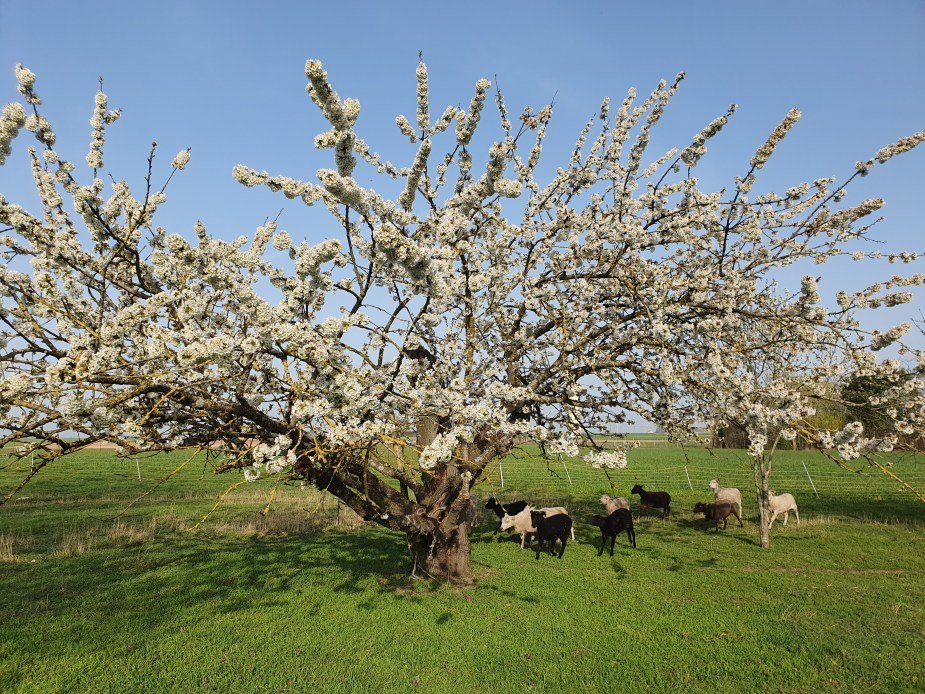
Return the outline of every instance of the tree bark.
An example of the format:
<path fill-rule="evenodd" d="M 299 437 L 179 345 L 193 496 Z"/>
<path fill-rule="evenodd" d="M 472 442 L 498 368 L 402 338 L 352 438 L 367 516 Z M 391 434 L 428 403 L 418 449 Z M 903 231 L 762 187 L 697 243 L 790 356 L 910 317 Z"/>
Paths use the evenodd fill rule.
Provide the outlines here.
<path fill-rule="evenodd" d="M 417 420 L 416 443 L 419 452 L 433 442 L 436 437 L 438 424 L 437 417 L 433 415 L 424 415 Z"/>
<path fill-rule="evenodd" d="M 470 540 L 471 520 L 467 520 L 462 523 L 447 538 L 440 535 L 409 535 L 408 543 L 412 556 L 412 575 L 418 577 L 426 577 L 458 584 L 467 585 L 472 583 L 471 566 L 471 545 Z"/>
<path fill-rule="evenodd" d="M 428 516 L 439 518 L 437 530 L 430 534 L 409 534 L 408 543 L 412 558 L 412 574 L 465 585 L 472 583 L 470 533 L 475 517 L 474 503 L 469 492 L 471 473 L 460 476 L 457 461 L 452 459 L 438 465 L 425 480 L 427 495 Z M 423 416 L 417 422 L 417 444 L 420 450 L 433 441 L 438 431 L 437 417 Z"/>
<path fill-rule="evenodd" d="M 770 548 L 770 543 L 768 523 L 770 517 L 769 512 L 769 499 L 768 495 L 769 485 L 769 477 L 770 471 L 766 465 L 763 456 L 753 462 L 753 468 L 754 483 L 759 513 L 759 545 L 763 548 Z"/>

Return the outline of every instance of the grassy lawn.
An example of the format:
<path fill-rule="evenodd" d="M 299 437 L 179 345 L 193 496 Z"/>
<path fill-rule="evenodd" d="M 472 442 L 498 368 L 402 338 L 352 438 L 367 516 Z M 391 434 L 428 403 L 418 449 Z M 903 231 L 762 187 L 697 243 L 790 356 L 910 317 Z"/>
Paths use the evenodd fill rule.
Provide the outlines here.
<path fill-rule="evenodd" d="M 637 520 L 637 551 L 619 537 L 615 557 L 597 557 L 598 530 L 585 522 L 611 484 L 603 474 L 578 462 L 539 462 L 530 449 L 508 459 L 478 489 L 479 495 L 565 504 L 573 511 L 578 539 L 560 560 L 520 550 L 514 539 L 494 536 L 494 520 L 483 512 L 472 543 L 478 584 L 468 590 L 407 580 L 407 552 L 402 537 L 365 525 L 314 490 L 283 487 L 266 519 L 256 514 L 268 501 L 266 482 L 238 486 L 195 532 L 188 531 L 238 477 L 212 475 L 200 458 L 192 461 L 170 481 L 128 506 L 186 459 L 180 453 L 142 461 L 140 482 L 133 462 L 116 460 L 106 450 L 72 455 L 43 471 L 16 501 L 0 509 L 0 691 L 372 691 L 379 692 L 622 691 L 922 691 L 925 687 L 925 507 L 880 473 L 851 474 L 810 453 L 783 453 L 773 475 L 777 492 L 792 491 L 800 506 L 803 525 L 774 526 L 771 551 L 759 550 L 748 471 L 741 452 L 642 448 L 630 452 L 630 468 L 611 474 L 615 489 L 624 494 L 635 481 L 675 496 L 674 517 Z M 742 485 L 747 524 L 717 534 L 691 518 L 690 506 L 711 496 L 706 483 L 717 474 L 723 483 Z M 896 473 L 923 488 L 925 457 L 894 459 Z M 22 469 L 0 470 L 0 492 L 12 486 Z"/>

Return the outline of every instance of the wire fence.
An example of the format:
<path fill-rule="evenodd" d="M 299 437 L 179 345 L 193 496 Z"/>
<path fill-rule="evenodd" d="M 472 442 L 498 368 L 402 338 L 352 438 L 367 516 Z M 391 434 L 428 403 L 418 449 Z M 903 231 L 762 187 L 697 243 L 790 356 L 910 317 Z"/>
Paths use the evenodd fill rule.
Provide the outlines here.
<path fill-rule="evenodd" d="M 626 497 L 635 483 L 641 484 L 649 491 L 663 490 L 672 493 L 709 493 L 709 482 L 716 478 L 723 487 L 738 487 L 744 491 L 753 487 L 753 473 L 748 465 L 725 460 L 712 464 L 699 463 L 658 465 L 650 462 L 637 465 L 631 463 L 626 469 L 603 471 L 576 459 L 528 460 L 509 460 L 491 466 L 482 485 L 498 491 L 539 490 L 558 491 L 569 494 L 612 490 Z M 915 496 L 900 483 L 873 466 L 854 472 L 840 468 L 830 461 L 797 458 L 775 462 L 772 467 L 771 486 L 777 493 L 787 492 L 819 498 L 839 496 L 905 497 L 915 503 Z M 918 491 L 925 490 L 925 465 L 912 463 L 895 472 L 897 476 Z"/>

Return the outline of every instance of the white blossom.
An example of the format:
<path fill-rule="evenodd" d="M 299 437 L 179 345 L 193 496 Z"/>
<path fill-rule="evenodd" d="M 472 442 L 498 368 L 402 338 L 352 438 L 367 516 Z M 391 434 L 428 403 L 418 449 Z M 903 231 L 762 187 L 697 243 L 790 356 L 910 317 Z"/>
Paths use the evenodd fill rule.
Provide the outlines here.
<path fill-rule="evenodd" d="M 183 170 L 190 161 L 190 151 L 188 148 L 178 152 L 172 162 L 171 166 L 179 170 Z"/>
<path fill-rule="evenodd" d="M 627 457 L 625 452 L 620 450 L 604 450 L 600 451 L 593 451 L 583 456 L 585 461 L 589 463 L 594 468 L 622 469 L 627 467 L 628 462 Z"/>
<path fill-rule="evenodd" d="M 0 165 L 4 165 L 6 158 L 11 154 L 11 143 L 25 124 L 26 116 L 24 109 L 19 103 L 13 102 L 4 107 L 0 116 Z"/>

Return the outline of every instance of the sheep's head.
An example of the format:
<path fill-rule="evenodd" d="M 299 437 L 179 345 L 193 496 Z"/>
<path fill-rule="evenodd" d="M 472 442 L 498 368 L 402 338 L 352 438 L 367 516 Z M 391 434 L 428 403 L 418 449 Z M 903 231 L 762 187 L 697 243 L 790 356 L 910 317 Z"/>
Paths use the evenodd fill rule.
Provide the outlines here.
<path fill-rule="evenodd" d="M 514 516 L 509 515 L 505 515 L 501 520 L 500 526 L 501 530 L 507 530 L 514 526 Z"/>
<path fill-rule="evenodd" d="M 606 506 L 607 505 L 613 500 L 611 496 L 606 494 L 601 496 L 600 501 L 601 504 Z"/>
<path fill-rule="evenodd" d="M 631 494 L 639 494 L 644 491 L 642 485 L 641 485 L 637 483 L 633 487 L 631 491 Z"/>
<path fill-rule="evenodd" d="M 590 524 L 601 528 L 603 524 L 606 519 L 602 516 L 598 515 L 593 515 L 590 519 Z"/>
<path fill-rule="evenodd" d="M 534 527 L 536 527 L 537 523 L 544 519 L 546 517 L 546 513 L 543 511 L 537 511 L 533 510 L 535 511 L 530 511 L 531 522 Z"/>
<path fill-rule="evenodd" d="M 490 497 L 487 502 L 485 506 L 486 509 L 493 509 L 497 507 L 498 505 L 497 501 L 494 497 Z"/>
<path fill-rule="evenodd" d="M 706 514 L 708 509 L 706 505 L 701 502 L 697 502 L 693 509 L 693 513 L 702 513 Z"/>
<path fill-rule="evenodd" d="M 715 492 L 720 486 L 719 481 L 716 479 L 712 479 L 709 484 L 709 488 Z"/>

